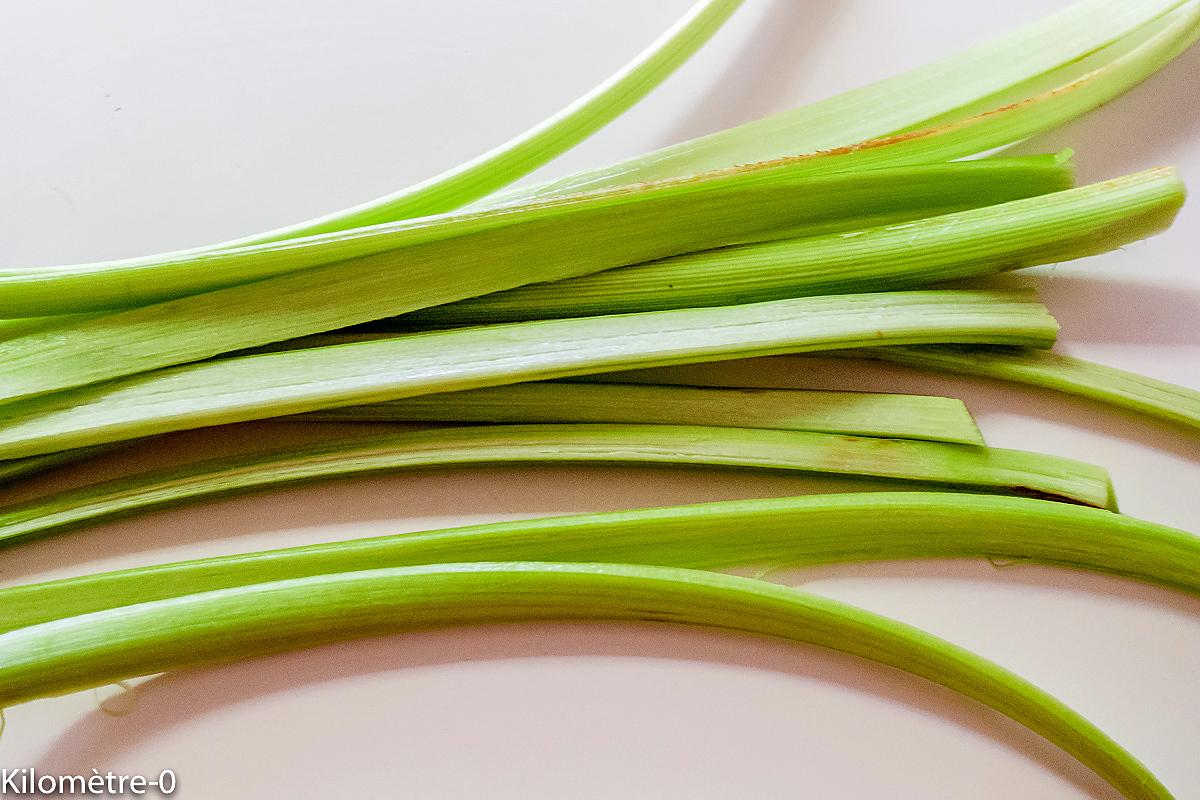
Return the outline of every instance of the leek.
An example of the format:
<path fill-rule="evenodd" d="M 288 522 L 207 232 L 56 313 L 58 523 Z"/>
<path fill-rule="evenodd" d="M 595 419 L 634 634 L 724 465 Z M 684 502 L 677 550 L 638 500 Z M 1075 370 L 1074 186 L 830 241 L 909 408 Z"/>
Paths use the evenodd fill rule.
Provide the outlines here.
<path fill-rule="evenodd" d="M 1137 38 L 1167 14 L 1189 5 L 1181 0 L 1155 0 L 1132 4 L 1119 0 L 1089 0 L 1004 37 L 890 79 L 792 111 L 655 152 L 611 167 L 589 170 L 545 186 L 518 190 L 489 203 L 511 203 L 520 198 L 569 194 L 590 188 L 638 183 L 843 146 L 986 110 L 1032 82 L 1071 76 L 1085 57 L 1100 58 L 1115 46 Z M 461 203 L 512 180 L 574 144 L 632 103 L 631 89 L 639 97 L 698 48 L 733 8 L 701 4 L 627 69 L 561 113 L 488 154 L 399 193 L 324 218 L 232 242 L 152 257 L 107 263 L 108 267 L 132 267 L 162 260 L 317 230 L 335 229 L 450 210 Z"/>
<path fill-rule="evenodd" d="M 1018 348 L 985 348 L 962 350 L 949 347 L 875 348 L 866 352 L 867 356 L 909 366 L 991 378 L 1036 386 L 1078 396 L 1185 427 L 1200 430 L 1200 392 L 1130 372 L 1051 352 Z"/>
<path fill-rule="evenodd" d="M 923 129 L 908 131 L 830 151 L 780 160 L 804 165 L 807 173 L 813 175 L 850 170 L 870 169 L 945 160 L 980 153 L 1017 142 L 1062 125 L 1114 99 L 1152 75 L 1192 45 L 1200 35 L 1200 0 L 1193 0 L 1168 16 L 1164 26 L 1134 48 L 1084 74 L 1034 95 L 968 117 L 945 121 Z"/>
<path fill-rule="evenodd" d="M 498 189 L 534 170 L 591 135 L 627 110 L 660 84 L 711 38 L 738 7 L 743 0 L 700 0 L 680 20 L 626 66 L 598 86 L 557 113 L 509 141 L 480 156 L 415 185 L 369 202 L 305 222 L 226 242 L 147 257 L 107 262 L 107 267 L 131 267 L 145 263 L 261 243 L 347 229 L 449 211 Z"/>
<path fill-rule="evenodd" d="M 983 152 L 1055 127 L 1123 93 L 1186 49 L 1200 32 L 1197 26 L 1198 0 L 1093 0 L 1082 2 L 1020 30 L 960 54 L 844 94 L 620 162 L 489 198 L 488 204 L 502 204 L 702 172 L 738 164 L 790 158 L 809 152 L 809 168 L 815 171 L 848 169 L 869 164 L 909 163 L 957 157 Z"/>
<path fill-rule="evenodd" d="M 0 483 L 5 482 L 50 470 L 62 465 L 75 462 L 84 459 L 105 449 L 101 447 L 92 447 L 54 452 L 18 459 L 0 461 Z"/>
<path fill-rule="evenodd" d="M 125 261 L 51 267 L 0 269 L 0 317 L 20 317 L 127 308 L 332 264 L 332 271 L 319 273 L 332 285 L 358 278 L 393 296 L 398 282 L 409 290 L 399 296 L 416 299 L 422 296 L 397 276 L 421 276 L 419 260 L 409 250 L 420 245 L 443 256 L 473 254 L 483 277 L 500 281 L 505 272 L 486 251 L 504 241 L 548 264 L 537 270 L 532 263 L 508 278 L 512 285 L 570 275 L 714 246 L 857 228 L 862 217 L 882 223 L 1011 200 L 1071 187 L 1072 167 L 1060 156 L 1032 156 L 947 164 L 925 164 L 858 174 L 811 177 L 800 164 L 755 165 L 653 184 L 625 187 L 489 210 L 453 213 L 283 241 L 210 251 L 192 251 Z M 275 283 L 281 296 L 307 284 Z M 600 252 L 577 253 L 574 248 L 599 246 Z M 476 293 L 510 286 L 478 286 Z"/>
<path fill-rule="evenodd" d="M 1067 84 L 1078 77 L 1072 70 L 1085 58 L 1153 28 L 1155 22 L 1196 8 L 1196 0 L 1148 0 L 1133 5 L 1124 0 L 1089 0 L 998 40 L 896 77 L 798 109 L 642 156 L 613 166 L 584 172 L 545 186 L 519 190 L 491 202 L 495 205 L 695 174 L 727 167 L 840 147 L 901 132 L 994 107 L 1005 94 L 1035 79 L 1061 75 Z M 218 246 L 136 259 L 47 270 L 18 270 L 8 275 L 19 283 L 36 284 L 49 278 L 65 289 L 49 294 L 70 310 L 87 310 L 159 300 L 313 265 L 313 260 L 268 258 L 271 264 L 256 263 L 254 255 Z M 86 285 L 96 274 L 121 273 L 125 293 L 105 292 L 90 300 Z M 448 173 L 449 180 L 472 182 L 478 162 L 463 166 L 462 178 Z M 0 293 L 0 315 L 21 296 Z M 1179 49 L 1186 44 L 1186 36 L 1156 46 Z M 43 301 L 44 310 L 20 313 L 60 313 Z M 96 290 L 106 290 L 105 281 L 91 281 Z M 954 155 L 968 154 L 972 147 L 958 147 Z M 978 153 L 989 145 L 975 143 Z M 907 163 L 931 159 L 917 157 Z"/>
<path fill-rule="evenodd" d="M 840 349 L 889 344 L 978 343 L 1050 346 L 1058 326 L 1029 292 L 927 291 L 792 299 L 746 305 L 534 322 L 426 333 L 327 347 L 259 354 L 188 365 L 0 406 L 0 459 L 10 459 L 185 429 L 435 393 L 634 368 L 722 360 L 751 356 Z"/>
<path fill-rule="evenodd" d="M 1045 692 L 991 662 L 915 628 L 833 600 L 755 580 L 697 571 L 642 566 L 511 562 L 443 565 L 367 570 L 251 585 L 136 605 L 30 626 L 0 635 L 0 703 L 7 706 L 176 668 L 245 658 L 343 640 L 440 626 L 540 620 L 651 621 L 689 624 L 778 637 L 847 652 L 921 676 L 1000 711 L 1065 750 L 1133 800 L 1163 800 L 1172 796 L 1141 763 L 1088 721 Z"/>
<path fill-rule="evenodd" d="M 1076 189 L 916 221 L 820 236 L 725 248 L 616 269 L 554 283 L 537 284 L 420 311 L 400 319 L 401 324 L 439 325 L 490 322 L 743 303 L 799 296 L 904 289 L 940 281 L 982 276 L 1047 263 L 1055 263 L 1108 251 L 1166 229 L 1182 204 L 1186 193 L 1174 170 L 1164 167 Z"/>
<path fill-rule="evenodd" d="M 1109 476 L 1102 468 L 1064 458 L 1021 451 L 906 440 L 861 438 L 809 432 L 666 425 L 516 425 L 471 427 L 380 434 L 374 432 L 305 447 L 207 460 L 170 470 L 138 474 L 41 497 L 0 510 L 0 547 L 36 536 L 214 496 L 319 479 L 423 467 L 524 462 L 574 462 L 659 463 L 816 472 L 958 486 L 977 491 L 1028 494 L 1115 509 L 1115 500 Z"/>
<path fill-rule="evenodd" d="M 434 177 L 384 197 L 313 220 L 219 245 L 223 247 L 295 238 L 451 211 L 482 197 L 526 175 L 577 144 L 622 114 L 668 77 L 716 33 L 743 0 L 700 0 L 672 27 L 620 71 L 564 109 L 511 140 L 486 153 Z"/>
<path fill-rule="evenodd" d="M 517 560 L 623 563 L 710 569 L 750 566 L 786 568 L 836 563 L 910 559 L 987 558 L 1024 561 L 1117 575 L 1200 596 L 1200 536 L 1100 509 L 1020 497 L 934 492 L 869 492 L 713 502 L 673 507 L 548 517 L 311 545 L 136 568 L 0 589 L 0 632 L 106 609 L 249 584 L 363 569 L 449 562 Z"/>
<path fill-rule="evenodd" d="M 97 314 L 64 315 L 40 317 L 26 317 L 10 319 L 0 319 L 0 342 L 74 322 L 80 321 L 86 318 L 94 318 L 101 315 Z"/>
<path fill-rule="evenodd" d="M 981 176 L 1005 184 L 1032 170 L 1059 184 L 1070 173 L 1055 160 L 1036 159 L 1033 166 L 975 168 L 942 166 L 792 181 L 787 168 L 775 168 L 574 200 L 530 209 L 530 213 L 494 214 L 489 227 L 479 228 L 477 219 L 465 228 L 469 233 L 150 306 L 71 323 L 0 343 L 0 401 L 68 388 L 360 323 L 539 280 L 554 279 L 737 241 L 774 230 L 880 210 L 944 191 L 933 178 L 957 175 L 976 187 Z M 109 274 L 100 293 L 124 292 L 129 284 Z M 897 187 L 896 198 L 881 204 L 879 195 Z"/>
<path fill-rule="evenodd" d="M 980 445 L 984 443 L 978 428 L 963 402 L 954 398 L 879 393 L 699 387 L 596 383 L 550 382 L 520 384 L 422 396 L 370 405 L 344 407 L 305 414 L 301 419 L 310 421 L 373 422 L 599 423 L 666 424 L 778 429 Z"/>
<path fill-rule="evenodd" d="M 1090 0 L 1001 39 L 886 81 L 789 112 L 547 185 L 513 192 L 491 202 L 493 206 L 691 175 L 742 164 L 837 148 L 844 151 L 799 160 L 798 170 L 812 174 L 858 167 L 927 162 L 967 155 L 1010 143 L 1063 122 L 1119 94 L 1183 51 L 1197 35 L 1198 0 L 1148 0 L 1133 5 L 1123 0 Z M 329 262 L 331 249 L 345 258 L 365 255 L 380 242 L 372 228 L 271 248 L 217 246 L 124 261 L 0 272 L 0 316 L 61 313 L 138 305 Z M 993 104 L 1031 83 L 1054 77 L 1062 78 L 1060 87 L 996 109 Z M 488 157 L 448 173 L 449 181 L 475 182 Z M 369 204 L 326 219 L 353 219 L 359 211 L 372 215 L 378 204 Z M 1090 55 L 1100 66 L 1083 78 L 1077 72 Z M 281 233 L 277 231 L 244 241 L 260 241 Z M 120 290 L 112 288 L 112 275 L 120 275 Z M 936 126 L 918 135 L 914 132 L 928 123 Z M 893 139 L 863 142 L 898 133 Z M 439 192 L 437 178 L 427 188 Z M 410 212 L 391 210 L 384 217 Z"/>
<path fill-rule="evenodd" d="M 437 394 L 361 406 L 351 406 L 309 413 L 293 419 L 304 422 L 577 423 L 604 423 L 698 425 L 808 431 L 872 437 L 909 439 L 983 446 L 984 441 L 976 423 L 962 401 L 946 397 L 880 393 L 642 385 L 638 384 L 587 384 L 547 381 Z M 0 462 L 0 483 L 89 457 L 105 447 L 92 447 Z"/>

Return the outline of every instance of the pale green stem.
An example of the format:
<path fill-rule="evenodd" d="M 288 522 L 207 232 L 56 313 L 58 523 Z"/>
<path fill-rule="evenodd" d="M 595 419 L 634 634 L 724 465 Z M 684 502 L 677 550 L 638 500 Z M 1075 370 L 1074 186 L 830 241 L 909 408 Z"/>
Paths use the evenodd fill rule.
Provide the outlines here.
<path fill-rule="evenodd" d="M 955 398 L 884 393 L 665 386 L 545 381 L 429 395 L 361 406 L 350 406 L 305 414 L 283 421 L 390 423 L 402 422 L 481 423 L 604 423 L 698 425 L 808 431 L 873 437 L 910 439 L 983 446 L 983 437 L 965 405 Z M 98 446 L 0 462 L 0 483 L 84 459 L 109 448 Z"/>
<path fill-rule="evenodd" d="M 261 281 L 77 322 L 0 343 L 0 402 L 91 383 L 338 328 L 537 281 L 560 279 L 612 267 L 739 241 L 774 230 L 866 212 L 879 213 L 881 195 L 897 190 L 891 201 L 902 205 L 914 197 L 944 190 L 935 177 L 957 174 L 972 182 L 984 175 L 1010 183 L 1026 168 L 950 168 L 944 165 L 897 172 L 879 171 L 792 182 L 789 168 L 744 171 L 731 175 L 573 201 L 493 217 L 489 227 L 467 226 L 473 232 Z M 1040 159 L 1034 169 L 1061 181 L 1069 171 Z M 106 291 L 124 291 L 126 283 L 109 275 Z"/>
<path fill-rule="evenodd" d="M 634 105 L 683 64 L 713 36 L 741 4 L 742 0 L 700 0 L 674 25 L 622 69 L 554 115 L 498 147 L 427 180 L 375 200 L 308 221 L 234 240 L 145 257 L 106 262 L 107 267 L 131 267 L 151 262 L 184 258 L 257 243 L 263 243 L 442 213 L 482 197 L 526 175 L 587 138 Z"/>
<path fill-rule="evenodd" d="M 222 248 L 308 236 L 451 211 L 507 185 L 575 146 L 629 109 L 663 81 L 705 44 L 740 6 L 743 0 L 700 0 L 687 14 L 620 71 L 551 117 L 496 148 L 436 176 L 387 196 L 309 221 L 214 246 Z"/>
<path fill-rule="evenodd" d="M 860 355 L 915 367 L 991 378 L 1036 386 L 1086 398 L 1200 431 L 1200 392 L 1187 388 L 1134 373 L 1047 351 L 1018 348 L 973 348 L 969 350 L 938 346 L 930 347 L 879 348 L 862 351 Z"/>
<path fill-rule="evenodd" d="M 717 246 L 857 229 L 875 222 L 883 224 L 1063 190 L 1074 185 L 1069 153 L 1060 154 L 920 165 L 856 174 L 805 177 L 799 164 L 757 165 L 650 185 L 630 187 L 488 211 L 455 213 L 306 238 L 134 264 L 89 264 L 54 267 L 0 269 L 0 315 L 14 317 L 139 306 L 330 264 L 320 275 L 330 285 L 376 273 L 372 286 L 389 297 L 421 298 L 421 290 L 396 281 L 397 271 L 417 269 L 421 261 L 412 259 L 434 247 L 445 258 L 509 242 L 515 255 L 536 260 L 511 281 L 547 279 L 534 268 L 548 245 L 558 257 L 543 267 L 575 274 L 645 260 L 644 252 L 655 258 Z M 306 291 L 307 282 L 269 282 L 279 295 Z M 477 253 L 481 278 L 497 269 L 495 254 Z M 602 251 L 576 254 L 568 247 L 573 237 Z M 62 331 L 75 331 L 79 319 L 61 318 Z"/>
<path fill-rule="evenodd" d="M 972 343 L 1051 346 L 1059 326 L 1030 293 L 945 290 L 804 298 L 740 306 L 678 310 L 459 329 L 334 346 L 244 356 L 188 365 L 0 406 L 0 459 L 11 459 L 165 432 L 443 392 L 635 368 L 891 344 Z"/>
<path fill-rule="evenodd" d="M 854 654 L 923 677 L 987 705 L 1035 731 L 1085 764 L 1132 800 L 1164 800 L 1172 796 L 1141 763 L 1090 722 L 1042 690 L 989 661 L 913 627 L 837 601 L 756 580 L 705 572 L 645 566 L 509 562 L 424 566 L 348 572 L 251 585 L 130 606 L 23 628 L 0 635 L 0 705 L 6 706 L 173 669 L 223 662 L 361 637 L 452 625 L 555 620 L 648 621 L 695 625 L 777 637 Z"/>
<path fill-rule="evenodd" d="M 521 560 L 623 563 L 714 569 L 756 566 L 784 569 L 834 563 L 918 559 L 985 558 L 1024 561 L 1116 575 L 1200 596 L 1200 536 L 1100 509 L 1021 497 L 937 492 L 868 492 L 714 502 L 672 507 L 548 517 L 326 543 L 149 566 L 0 589 L 0 631 L 121 606 L 254 583 L 353 570 L 445 562 Z"/>
<path fill-rule="evenodd" d="M 399 319 L 397 323 L 432 327 L 764 301 L 786 297 L 907 289 L 942 281 L 976 277 L 1048 263 L 1058 263 L 1112 250 L 1166 229 L 1186 197 L 1183 185 L 1173 169 L 1161 168 L 1062 192 L 914 221 L 821 236 L 731 247 L 684 255 L 552 283 L 541 283 L 419 311 Z"/>
<path fill-rule="evenodd" d="M 48 453 L 24 458 L 0 461 L 0 483 L 7 483 L 15 479 L 47 471 L 63 465 L 81 460 L 109 449 L 103 446 L 80 448 Z"/>
<path fill-rule="evenodd" d="M 874 437 L 911 439 L 977 445 L 985 442 L 964 403 L 954 398 L 880 393 L 645 385 L 546 381 L 429 395 L 362 406 L 351 406 L 309 413 L 299 418 L 305 421 L 377 422 L 598 423 L 700 425 L 806 431 Z"/>
<path fill-rule="evenodd" d="M 928 159 L 929 144 L 909 142 L 905 135 L 991 112 L 968 123 L 967 130 L 936 143 L 947 158 L 981 152 L 1047 130 L 1106 102 L 1144 79 L 1185 49 L 1198 34 L 1192 18 L 1200 7 L 1198 0 L 1093 0 L 1074 5 L 1057 14 L 965 52 L 887 79 L 795 109 L 609 165 L 493 196 L 485 204 L 502 204 L 695 173 L 737 164 L 789 158 L 799 153 L 814 154 L 812 169 L 843 169 L 860 162 L 862 145 L 881 152 L 864 156 L 867 162 L 913 163 Z M 1096 88 L 1055 99 L 1045 90 L 1070 86 L 1097 69 Z M 1003 107 L 1023 101 L 1035 108 L 1013 114 Z M 1018 131 L 1013 119 L 1025 120 Z M 1128 54 L 1144 45 L 1135 58 Z"/>
<path fill-rule="evenodd" d="M 505 463 L 656 463 L 813 472 L 956 486 L 976 491 L 1027 494 L 1115 509 L 1115 499 L 1109 475 L 1102 468 L 1065 458 L 1022 451 L 909 440 L 864 438 L 811 432 L 666 425 L 512 425 L 364 434 L 321 444 L 268 452 L 254 452 L 111 480 L 40 497 L 0 509 L 0 546 L 14 544 L 37 536 L 222 495 L 315 480 L 416 468 Z"/>

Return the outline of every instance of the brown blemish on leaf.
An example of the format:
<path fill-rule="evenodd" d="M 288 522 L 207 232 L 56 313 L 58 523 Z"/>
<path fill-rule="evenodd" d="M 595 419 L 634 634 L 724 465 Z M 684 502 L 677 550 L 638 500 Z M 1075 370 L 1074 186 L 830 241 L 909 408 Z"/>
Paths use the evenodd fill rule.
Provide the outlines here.
<path fill-rule="evenodd" d="M 1077 91 L 1083 86 L 1096 80 L 1110 69 L 1106 66 L 1092 71 L 1068 83 L 1033 96 L 960 119 L 927 128 L 865 140 L 857 143 L 808 153 L 786 156 L 695 173 L 691 175 L 648 181 L 557 196 L 546 201 L 551 203 L 603 195 L 617 197 L 650 189 L 659 189 L 705 182 L 710 180 L 784 167 L 819 159 L 845 157 L 861 152 L 888 147 L 910 141 L 942 135 L 978 124 L 993 117 L 1016 112 L 1020 109 L 1043 102 L 1055 97 Z"/>

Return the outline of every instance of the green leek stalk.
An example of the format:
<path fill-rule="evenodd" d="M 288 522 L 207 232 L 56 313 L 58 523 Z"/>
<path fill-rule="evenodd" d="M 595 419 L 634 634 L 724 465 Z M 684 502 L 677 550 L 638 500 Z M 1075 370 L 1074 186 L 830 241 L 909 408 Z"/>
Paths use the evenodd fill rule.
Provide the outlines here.
<path fill-rule="evenodd" d="M 531 187 L 524 187 L 489 198 L 488 204 L 505 204 L 697 173 L 738 164 L 800 157 L 812 173 L 942 160 L 981 153 L 1054 128 L 1119 96 L 1174 59 L 1200 36 L 1200 0 L 1095 0 L 1079 3 L 1058 14 L 959 55 L 937 61 L 901 75 L 799 108 L 603 167 L 585 171 Z"/>
<path fill-rule="evenodd" d="M 81 321 L 86 318 L 94 318 L 101 315 L 98 313 L 85 315 L 63 315 L 40 317 L 26 317 L 10 319 L 0 319 L 0 342 L 20 337 L 30 333 L 37 332 L 75 322 Z"/>
<path fill-rule="evenodd" d="M 812 237 L 746 245 L 683 255 L 556 282 L 535 284 L 420 311 L 401 318 L 400 323 L 438 326 L 744 303 L 800 296 L 906 289 L 941 281 L 974 277 L 1104 253 L 1168 228 L 1186 195 L 1174 169 L 1160 168 L 1076 189 L 909 222 Z"/>
<path fill-rule="evenodd" d="M 913 367 L 978 376 L 1031 385 L 1078 396 L 1200 431 L 1200 392 L 1191 389 L 1126 371 L 1047 351 L 1012 348 L 984 348 L 965 350 L 939 346 L 935 347 L 878 348 L 865 351 L 863 355 Z"/>
<path fill-rule="evenodd" d="M 550 280 L 767 235 L 772 232 L 868 213 L 946 191 L 939 179 L 978 186 L 980 178 L 1006 184 L 1032 172 L 1046 179 L 1022 186 L 1021 193 L 1070 181 L 1069 168 L 1048 157 L 989 167 L 946 165 L 792 181 L 789 167 L 747 170 L 703 180 L 679 182 L 482 216 L 458 226 L 448 223 L 459 235 L 140 308 L 74 322 L 0 343 L 0 402 L 91 383 L 356 324 L 536 281 Z M 108 275 L 96 295 L 126 292 L 128 285 L 120 276 Z M 262 246 L 286 252 L 299 246 L 295 242 Z M 36 293 L 25 287 L 22 302 L 35 302 Z M 433 228 L 426 226 L 408 231 L 425 236 Z"/>
<path fill-rule="evenodd" d="M 659 425 L 512 425 L 363 434 L 299 448 L 243 454 L 185 465 L 171 470 L 143 473 L 52 494 L 0 509 L 0 546 L 15 544 L 37 536 L 215 496 L 317 480 L 403 469 L 503 463 L 567 463 L 590 462 L 682 464 L 814 472 L 956 486 L 975 491 L 1026 494 L 1115 509 L 1116 503 L 1109 475 L 1102 468 L 1065 458 L 1021 451 L 908 440 L 867 438 L 798 431 Z"/>
<path fill-rule="evenodd" d="M 106 262 L 109 267 L 128 267 L 249 245 L 343 230 L 450 211 L 494 191 L 531 172 L 576 145 L 633 106 L 682 65 L 713 36 L 741 4 L 742 0 L 700 0 L 674 25 L 621 70 L 559 112 L 507 142 L 471 160 L 410 187 L 366 203 L 308 221 L 227 242 L 145 257 Z"/>
<path fill-rule="evenodd" d="M 739 164 L 780 158 L 809 175 L 891 164 L 915 164 L 959 157 L 1011 143 L 1061 123 L 1110 99 L 1155 71 L 1188 46 L 1199 32 L 1200 0 L 1148 0 L 1133 5 L 1124 0 L 1091 0 L 1002 39 L 887 81 L 813 105 L 552 184 L 511 194 L 493 203 L 505 206 L 524 200 L 543 200 L 593 189 L 632 188 L 648 181 L 694 175 Z M 40 315 L 133 306 L 270 276 L 335 260 L 380 253 L 391 227 L 409 228 L 403 222 L 319 236 L 278 247 L 205 248 L 123 261 L 0 272 L 0 316 Z M 1007 94 L 1059 77 L 1064 85 L 1014 103 Z M 1094 62 L 1100 65 L 1083 78 L 1073 70 Z M 841 149 L 793 160 L 793 153 Z M 936 128 L 915 132 L 924 123 L 936 123 Z M 1002 96 L 1007 105 L 994 107 Z"/>
<path fill-rule="evenodd" d="M 1036 80 L 1076 81 L 1078 66 L 1097 56 L 1104 71 L 1097 83 L 1107 91 L 1086 93 L 1085 103 L 1073 102 L 1067 115 L 1034 112 L 1033 124 L 1015 135 L 1019 138 L 1050 127 L 1114 95 L 1158 67 L 1189 42 L 1187 29 L 1149 42 L 1149 54 L 1127 69 L 1117 69 L 1102 55 L 1126 40 L 1142 41 L 1161 19 L 1172 20 L 1200 6 L 1200 0 L 1147 0 L 1133 5 L 1126 0 L 1090 0 L 1010 35 L 886 81 L 766 119 L 543 186 L 512 193 L 492 202 L 499 205 L 692 175 L 731 166 L 830 150 L 1014 103 L 1011 94 Z M 0 316 L 63 313 L 142 304 L 328 262 L 308 253 L 318 241 L 286 249 L 286 253 L 208 248 L 116 262 L 0 273 Z M 884 158 L 909 163 L 936 160 L 922 153 L 895 152 L 912 136 L 905 136 L 888 147 L 853 148 L 888 152 Z M 951 158 L 997 146 L 992 135 L 949 148 Z M 803 170 L 843 170 L 837 157 L 804 159 Z M 358 246 L 358 235 L 351 233 L 344 251 Z M 1045 108 L 1047 97 L 1023 105 Z M 1050 92 L 1051 99 L 1076 92 Z M 110 289 L 117 275 L 122 291 Z M 997 120 L 993 127 L 1004 127 L 1004 113 Z M 343 259 L 367 253 L 344 253 Z M 1115 51 L 1128 55 L 1129 46 Z M 347 237 L 334 234 L 334 243 Z"/>
<path fill-rule="evenodd" d="M 974 207 L 1070 188 L 1073 182 L 1072 166 L 1060 156 L 1047 155 L 919 165 L 871 173 L 809 177 L 800 164 L 753 165 L 651 184 L 617 188 L 489 210 L 457 212 L 296 239 L 211 251 L 188 252 L 124 261 L 49 267 L 0 269 L 0 317 L 26 317 L 129 308 L 329 265 L 319 273 L 330 285 L 372 278 L 375 289 L 396 297 L 398 283 L 409 288 L 399 296 L 415 301 L 424 296 L 398 277 L 422 277 L 420 254 L 433 251 L 441 258 L 475 256 L 479 278 L 499 282 L 470 287 L 476 293 L 723 245 L 850 229 Z M 504 244 L 515 255 L 535 259 L 510 276 L 486 251 Z M 272 283 L 281 294 L 303 290 L 307 283 Z M 573 249 L 586 246 L 600 251 L 580 254 Z M 448 265 L 442 280 L 453 277 Z"/>
<path fill-rule="evenodd" d="M 1200 35 L 1200 0 L 1194 0 L 1170 15 L 1168 24 L 1136 47 L 1082 75 L 1035 95 L 965 118 L 942 122 L 931 127 L 859 143 L 848 147 L 799 158 L 813 175 L 846 170 L 872 169 L 943 160 L 975 154 L 1015 143 L 1060 126 L 1116 98 L 1152 75 L 1191 46 Z"/>
<path fill-rule="evenodd" d="M 5 483 L 34 474 L 44 472 L 66 464 L 76 462 L 107 449 L 103 447 L 92 447 L 67 450 L 12 460 L 0 461 L 0 483 Z"/>
<path fill-rule="evenodd" d="M 583 172 L 547 187 L 518 191 L 492 203 L 509 204 L 522 195 L 540 197 L 573 194 L 591 187 L 626 185 L 686 175 L 805 152 L 828 150 L 990 109 L 1029 93 L 1030 82 L 1072 81 L 1081 63 L 1111 61 L 1108 52 L 1139 38 L 1162 17 L 1189 5 L 1181 0 L 1147 0 L 1133 5 L 1123 0 L 1090 0 L 1001 38 L 903 75 L 792 111 L 675 146 L 607 168 Z M 634 94 L 644 93 L 686 58 L 733 9 L 699 5 L 627 69 L 560 114 L 486 155 L 409 189 L 315 221 L 234 242 L 104 265 L 115 268 L 135 267 L 186 256 L 313 230 L 337 228 L 446 211 L 489 188 L 497 188 L 574 144 L 628 106 Z"/>
<path fill-rule="evenodd" d="M 1164 800 L 1172 796 L 1141 763 L 1090 722 L 1042 690 L 985 659 L 910 626 L 840 602 L 761 581 L 706 572 L 646 566 L 510 562 L 436 565 L 346 572 L 239 587 L 113 609 L 23 628 L 0 635 L 0 705 L 8 706 L 177 668 L 223 662 L 355 638 L 435 627 L 523 621 L 575 620 L 672 622 L 777 637 L 854 654 L 920 676 L 988 705 L 1036 732 L 1081 761 L 1132 800 Z"/>
<path fill-rule="evenodd" d="M 622 563 L 709 569 L 755 566 L 781 569 L 837 563 L 918 559 L 985 558 L 1022 561 L 1116 575 L 1200 596 L 1200 536 L 1104 510 L 1029 498 L 940 492 L 868 492 L 714 502 L 671 507 L 547 517 L 326 543 L 142 567 L 0 589 L 0 632 L 107 609 L 255 583 L 374 568 L 452 562 L 519 560 Z"/>
<path fill-rule="evenodd" d="M 633 106 L 684 63 L 712 37 L 741 5 L 743 0 L 699 0 L 689 12 L 625 67 L 559 112 L 507 142 L 471 160 L 413 186 L 357 206 L 305 222 L 215 246 L 228 247 L 302 237 L 447 212 L 485 196 L 531 172 L 587 138 Z"/>
<path fill-rule="evenodd" d="M 896 438 L 983 446 L 984 439 L 963 401 L 946 397 L 881 393 L 642 385 L 546 381 L 421 396 L 395 401 L 310 412 L 295 419 L 305 422 L 389 423 L 406 422 L 539 424 L 543 423 L 603 423 L 695 425 L 808 431 L 883 438 Z M 87 458 L 109 448 L 99 446 L 0 462 L 0 482 L 5 482 Z"/>
<path fill-rule="evenodd" d="M 182 366 L 0 406 L 0 459 L 12 459 L 172 431 L 443 392 L 644 367 L 724 360 L 742 357 L 896 344 L 967 343 L 1050 347 L 1059 326 L 1030 292 L 924 291 L 791 299 L 756 304 L 523 323 L 417 334 L 341 345 L 243 356 Z"/>
<path fill-rule="evenodd" d="M 368 422 L 559 423 L 604 423 L 694 425 L 807 431 L 884 438 L 898 438 L 975 445 L 984 445 L 981 433 L 963 402 L 954 398 L 881 393 L 674 386 L 546 381 L 429 395 L 375 404 L 337 408 L 303 415 L 304 421 Z"/>

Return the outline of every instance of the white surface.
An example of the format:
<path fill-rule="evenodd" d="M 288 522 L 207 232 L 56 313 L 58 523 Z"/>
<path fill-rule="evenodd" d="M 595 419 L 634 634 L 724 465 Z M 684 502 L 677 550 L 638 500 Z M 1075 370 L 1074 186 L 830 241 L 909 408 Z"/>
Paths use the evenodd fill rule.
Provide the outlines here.
<path fill-rule="evenodd" d="M 634 798 L 1105 798 L 1113 795 L 1084 769 L 1014 724 L 932 685 L 850 658 L 776 642 L 665 627 L 545 625 L 442 632 L 362 642 L 152 680 L 118 701 L 131 713 L 109 717 L 90 692 L 10 709 L 0 765 L 58 771 L 177 772 L 184 798 L 376 796 L 426 798 L 527 797 Z M 6 264 L 59 263 L 145 253 L 248 234 L 371 198 L 470 157 L 556 110 L 621 65 L 682 13 L 689 0 L 536 0 L 163 2 L 158 1 L 7 3 L 1 33 L 0 259 Z M 772 576 L 920 625 L 1007 665 L 1069 702 L 1144 760 L 1180 798 L 1200 797 L 1200 601 L 1127 582 L 1030 567 L 941 563 L 839 567 Z M 500 518 L 809 491 L 832 483 L 697 470 L 531 467 L 466 469 L 341 483 L 206 504 L 47 540 L 0 555 L 0 580 L 10 583 L 181 558 Z M 725 31 L 649 100 L 542 173 L 564 173 L 717 129 L 896 72 L 1063 6 L 1063 0 L 964 3 L 951 0 L 749 0 Z M 1089 459 L 1111 468 L 1126 512 L 1199 531 L 1200 447 L 1193 436 L 1043 392 L 880 369 L 856 370 L 777 359 L 691 370 L 707 380 L 942 392 L 966 398 L 992 443 Z M 1200 204 L 1192 204 L 1164 237 L 1086 262 L 1041 270 L 1044 297 L 1065 325 L 1064 350 L 1200 388 L 1200 280 L 1192 269 L 1200 243 Z M 1194 50 L 1133 94 L 1025 149 L 1077 148 L 1083 181 L 1168 162 L 1200 176 L 1200 50 Z M 105 463 L 105 474 L 276 435 L 279 425 L 172 437 Z"/>

